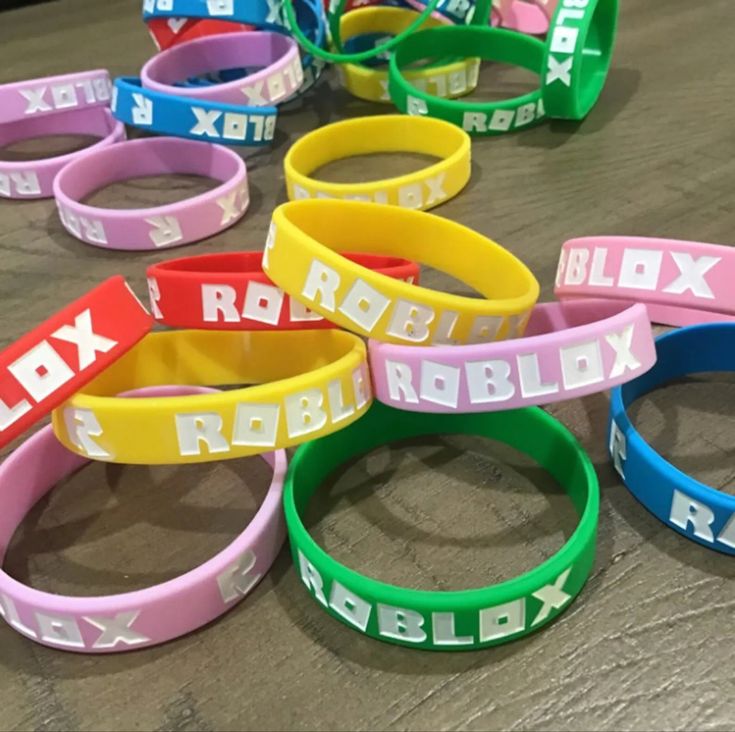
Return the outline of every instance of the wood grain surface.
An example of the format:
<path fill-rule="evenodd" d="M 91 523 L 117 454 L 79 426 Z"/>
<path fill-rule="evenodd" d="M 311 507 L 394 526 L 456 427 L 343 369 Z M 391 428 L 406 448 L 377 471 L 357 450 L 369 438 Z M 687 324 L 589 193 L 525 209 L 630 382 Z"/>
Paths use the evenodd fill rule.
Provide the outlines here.
<path fill-rule="evenodd" d="M 525 640 L 490 650 L 454 654 L 411 651 L 365 638 L 328 617 L 305 592 L 285 550 L 256 591 L 218 623 L 162 647 L 108 657 L 85 657 L 39 647 L 3 625 L 0 629 L 0 728 L 29 730 L 456 729 L 565 730 L 731 729 L 735 723 L 735 664 L 732 641 L 735 562 L 672 533 L 635 502 L 607 464 L 604 441 L 607 394 L 561 404 L 551 411 L 576 433 L 597 466 L 602 492 L 598 553 L 593 575 L 579 598 L 553 626 Z M 438 211 L 501 242 L 528 263 L 542 284 L 542 299 L 550 298 L 560 244 L 572 236 L 599 234 L 654 235 L 729 244 L 735 222 L 733 0 L 622 0 L 619 40 L 610 77 L 597 107 L 582 124 L 554 122 L 512 136 L 474 141 L 472 183 Z M 436 438 L 381 449 L 347 466 L 322 490 L 310 510 L 309 523 L 319 542 L 342 561 L 375 577 L 416 587 L 455 589 L 491 583 L 529 569 L 558 548 L 575 525 L 572 509 L 560 487 L 522 455 L 478 439 Z M 252 458 L 199 466 L 154 468 L 92 465 L 63 484 L 35 508 L 16 534 L 4 566 L 14 577 L 50 591 L 86 595 L 142 588 L 184 572 L 225 546 L 250 519 L 268 484 L 264 461 Z M 170 253 L 136 254 L 108 252 L 83 244 L 63 231 L 52 202 L 0 201 L 0 346 L 7 343 L 108 275 L 122 272 L 145 297 L 145 265 L 171 256 L 262 247 L 271 209 L 285 198 L 281 160 L 297 135 L 338 118 L 386 111 L 350 98 L 331 78 L 302 103 L 283 113 L 273 148 L 245 154 L 251 175 L 252 207 L 240 224 L 211 240 Z M 105 66 L 114 74 L 135 74 L 154 48 L 140 20 L 140 0 L 62 0 L 0 14 L 0 82 Z M 659 390 L 632 409 L 638 429 L 677 466 L 726 491 L 733 485 L 735 380 L 715 374 Z M 94 195 L 96 203 L 123 207 L 174 200 L 211 185 L 201 179 L 166 177 L 115 185 Z M 415 157 L 381 156 L 376 160 L 347 160 L 324 171 L 332 180 L 390 173 L 422 164 Z M 481 96 L 514 94 L 538 82 L 527 74 L 484 68 Z M 33 156 L 82 144 L 69 138 L 21 145 L 0 152 L 3 157 Z M 432 272 L 426 282 L 457 292 L 463 286 Z"/>

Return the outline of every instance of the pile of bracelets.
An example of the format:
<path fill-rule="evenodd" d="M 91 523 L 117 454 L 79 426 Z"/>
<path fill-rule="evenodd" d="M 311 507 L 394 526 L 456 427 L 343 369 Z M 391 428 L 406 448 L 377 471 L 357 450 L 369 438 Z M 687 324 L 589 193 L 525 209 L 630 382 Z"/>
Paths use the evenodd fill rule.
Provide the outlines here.
<path fill-rule="evenodd" d="M 583 120 L 595 106 L 608 75 L 616 33 L 619 0 L 336 0 L 325 7 L 321 0 L 144 0 L 143 18 L 158 50 L 136 75 L 112 79 L 103 69 L 0 85 L 0 143 L 53 134 L 81 133 L 100 138 L 87 148 L 46 160 L 0 162 L 0 196 L 11 199 L 54 198 L 65 231 L 90 246 L 150 252 L 205 240 L 243 220 L 250 204 L 248 172 L 239 147 L 267 146 L 275 139 L 279 112 L 295 102 L 308 105 L 312 89 L 331 76 L 348 92 L 389 112 L 323 124 L 294 141 L 283 159 L 286 202 L 276 207 L 261 250 L 173 257 L 147 267 L 148 300 L 144 305 L 121 276 L 112 276 L 0 352 L 0 447 L 7 446 L 50 415 L 51 422 L 20 443 L 0 466 L 2 554 L 29 510 L 62 479 L 92 461 L 146 465 L 198 463 L 261 455 L 273 471 L 272 485 L 253 520 L 231 544 L 200 567 L 153 588 L 103 597 L 67 597 L 34 590 L 0 570 L 0 614 L 16 631 L 41 644 L 76 652 L 118 652 L 158 644 L 205 626 L 244 599 L 265 575 L 287 540 L 304 590 L 335 620 L 376 639 L 414 648 L 449 651 L 482 648 L 518 639 L 553 622 L 582 591 L 594 563 L 599 507 L 598 481 L 592 463 L 569 430 L 542 407 L 611 389 L 608 450 L 618 476 L 645 507 L 685 537 L 721 552 L 735 554 L 735 500 L 681 472 L 646 444 L 625 412 L 630 403 L 660 385 L 687 374 L 735 368 L 735 348 L 726 345 L 735 328 L 735 300 L 727 273 L 735 258 L 729 247 L 681 241 L 607 236 L 571 239 L 562 245 L 553 301 L 537 303 L 541 286 L 526 265 L 500 244 L 431 210 L 460 195 L 470 180 L 473 137 L 499 135 L 551 119 Z M 456 591 L 420 591 L 376 581 L 333 559 L 311 536 L 303 520 L 311 498 L 341 464 L 395 440 L 452 433 L 492 438 L 525 452 L 568 492 L 579 522 L 558 552 L 522 576 L 485 587 Z M 150 208 L 111 209 L 87 203 L 89 195 L 117 181 L 164 174 L 200 175 L 218 182 L 205 193 Z M 436 160 L 417 171 L 381 180 L 325 182 L 317 172 L 329 162 L 373 154 L 420 154 Z M 540 76 L 538 88 L 520 97 L 490 102 L 470 101 L 484 60 L 519 66 Z M 472 297 L 442 292 L 422 284 L 422 265 L 452 276 L 476 292 Z M 654 341 L 652 323 L 677 327 Z"/>

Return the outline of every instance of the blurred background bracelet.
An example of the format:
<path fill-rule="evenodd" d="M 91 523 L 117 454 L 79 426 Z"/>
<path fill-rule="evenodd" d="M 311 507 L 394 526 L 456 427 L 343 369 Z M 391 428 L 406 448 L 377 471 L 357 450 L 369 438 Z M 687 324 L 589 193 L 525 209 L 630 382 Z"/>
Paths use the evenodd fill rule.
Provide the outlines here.
<path fill-rule="evenodd" d="M 646 509 L 672 529 L 703 546 L 731 555 L 735 555 L 735 497 L 705 484 L 683 472 L 654 450 L 634 427 L 626 411 L 633 402 L 666 383 L 689 375 L 710 372 L 735 371 L 735 323 L 712 323 L 670 331 L 656 339 L 657 362 L 650 372 L 612 391 L 608 432 L 608 449 L 614 467 L 629 490 Z"/>
<path fill-rule="evenodd" d="M 520 66 L 538 74 L 542 68 L 544 44 L 537 39 L 512 31 L 489 27 L 446 26 L 416 32 L 404 41 L 392 55 L 389 66 L 389 89 L 392 100 L 400 111 L 412 115 L 425 115 L 446 120 L 474 135 L 495 135 L 526 128 L 545 119 L 540 89 L 512 99 L 491 102 L 445 99 L 429 94 L 413 85 L 406 77 L 404 69 L 417 61 L 438 56 L 472 57 Z"/>
<path fill-rule="evenodd" d="M 735 275 L 735 249 L 729 246 L 676 240 L 641 237 L 599 236 L 568 240 L 562 247 L 556 276 L 555 295 L 560 299 L 591 297 L 645 303 L 652 322 L 674 326 L 680 326 L 735 319 L 735 292 L 732 286 Z"/>
<path fill-rule="evenodd" d="M 171 17 L 152 17 L 146 22 L 149 32 L 158 50 L 161 51 L 184 42 L 211 35 L 249 30 L 254 30 L 255 26 L 243 23 L 210 19 Z"/>
<path fill-rule="evenodd" d="M 306 198 L 332 198 L 358 200 L 395 205 L 413 209 L 430 209 L 456 196 L 467 184 L 471 175 L 470 139 L 467 134 L 453 126 L 440 120 L 407 117 L 402 115 L 378 115 L 344 120 L 319 127 L 299 138 L 289 149 L 284 159 L 285 178 L 289 199 L 296 200 Z M 439 161 L 417 171 L 386 179 L 352 183 L 335 183 L 310 177 L 313 172 L 336 160 L 374 153 L 417 153 L 439 158 Z"/>
<path fill-rule="evenodd" d="M 417 347 L 369 341 L 369 354 L 376 399 L 392 406 L 412 411 L 429 412 L 485 412 L 535 405 L 545 405 L 602 391 L 640 376 L 653 366 L 656 356 L 651 326 L 645 306 L 594 300 L 540 303 L 533 310 L 522 338 L 483 344 Z"/>
<path fill-rule="evenodd" d="M 14 161 L 10 160 L 0 160 L 0 197 L 19 199 L 53 198 L 53 179 L 66 164 L 95 150 L 125 139 L 125 129 L 122 123 L 116 121 L 108 108 L 101 106 L 91 106 L 51 115 L 36 117 L 0 125 L 0 149 L 26 139 L 51 135 L 92 135 L 100 140 L 80 150 L 50 158 Z"/>
<path fill-rule="evenodd" d="M 170 260 L 148 267 L 147 278 L 152 311 L 155 319 L 171 327 L 226 330 L 279 330 L 333 328 L 334 324 L 309 310 L 274 285 L 261 269 L 262 253 L 253 251 L 201 255 Z M 419 282 L 419 265 L 405 259 L 363 254 L 344 254 L 349 259 L 385 275 L 413 283 Z"/>
<path fill-rule="evenodd" d="M 430 415 L 405 412 L 375 403 L 364 417 L 341 432 L 302 445 L 291 460 L 284 489 L 285 516 L 295 568 L 311 596 L 334 618 L 369 637 L 413 648 L 450 651 L 480 649 L 517 639 L 545 626 L 566 609 L 584 585 L 594 562 L 599 505 L 599 490 L 596 474 L 588 457 L 568 430 L 560 423 L 538 408 L 472 415 Z M 330 475 L 353 458 L 393 441 L 433 434 L 479 435 L 506 443 L 532 457 L 543 468 L 549 471 L 569 495 L 581 521 L 560 551 L 526 574 L 489 587 L 459 591 L 429 591 L 408 589 L 363 576 L 330 557 L 309 534 L 303 522 L 311 498 Z"/>

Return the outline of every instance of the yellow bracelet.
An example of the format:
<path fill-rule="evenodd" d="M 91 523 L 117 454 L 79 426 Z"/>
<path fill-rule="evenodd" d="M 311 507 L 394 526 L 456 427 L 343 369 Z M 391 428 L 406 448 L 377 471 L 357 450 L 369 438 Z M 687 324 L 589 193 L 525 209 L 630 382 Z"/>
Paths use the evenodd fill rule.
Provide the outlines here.
<path fill-rule="evenodd" d="M 480 58 L 474 57 L 432 67 L 405 71 L 404 76 L 413 85 L 434 96 L 445 98 L 455 98 L 471 93 L 477 87 L 480 65 Z M 405 30 L 416 19 L 417 13 L 412 9 L 374 6 L 354 10 L 341 16 L 340 29 L 343 40 L 364 34 L 383 33 L 393 36 Z M 391 99 L 388 90 L 388 70 L 348 63 L 336 65 L 337 74 L 343 87 L 355 96 L 368 101 L 390 103 Z M 421 29 L 443 26 L 442 22 L 430 16 L 422 25 Z"/>
<path fill-rule="evenodd" d="M 525 265 L 505 249 L 471 229 L 433 214 L 362 202 L 312 199 L 285 203 L 275 209 L 263 257 L 263 267 L 272 281 L 304 305 L 350 331 L 386 342 L 416 344 L 485 342 L 521 335 L 539 292 L 538 282 Z M 401 282 L 364 268 L 338 254 L 343 251 L 396 255 L 429 265 L 462 280 L 482 294 L 482 298 L 453 295 Z"/>
<path fill-rule="evenodd" d="M 431 208 L 455 196 L 467 183 L 471 175 L 470 136 L 464 131 L 451 123 L 428 117 L 397 115 L 381 115 L 346 120 L 321 127 L 305 135 L 292 145 L 284 159 L 285 177 L 289 199 L 318 198 L 341 198 L 397 205 L 407 208 L 422 209 Z M 382 180 L 348 184 L 325 182 L 309 177 L 311 173 L 327 163 L 343 158 L 368 154 L 376 152 L 404 152 L 421 153 L 441 158 L 438 162 L 415 172 Z"/>
<path fill-rule="evenodd" d="M 339 430 L 360 417 L 373 401 L 364 344 L 357 336 L 338 330 L 272 331 L 243 332 L 183 330 L 153 333 L 52 413 L 53 429 L 58 439 L 70 450 L 93 459 L 119 463 L 148 464 L 192 463 L 241 457 L 295 445 Z M 193 396 L 124 398 L 113 396 L 141 386 L 182 385 L 209 385 L 258 384 L 248 387 Z"/>

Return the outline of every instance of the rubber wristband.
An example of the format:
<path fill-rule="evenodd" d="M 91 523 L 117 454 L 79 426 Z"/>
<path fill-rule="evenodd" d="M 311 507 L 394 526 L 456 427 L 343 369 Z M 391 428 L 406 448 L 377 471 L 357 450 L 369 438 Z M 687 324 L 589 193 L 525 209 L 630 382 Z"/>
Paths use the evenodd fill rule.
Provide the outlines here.
<path fill-rule="evenodd" d="M 587 115 L 598 99 L 608 74 L 616 35 L 619 6 L 618 0 L 560 0 L 551 19 L 543 63 L 544 77 L 542 88 L 544 106 L 549 117 L 579 120 Z"/>
<path fill-rule="evenodd" d="M 23 433 L 118 359 L 150 331 L 153 320 L 120 275 L 107 280 L 67 306 L 0 352 L 0 447 L 4 446 Z"/>
<path fill-rule="evenodd" d="M 505 28 L 532 35 L 544 35 L 548 32 L 551 15 L 549 11 L 553 3 L 554 6 L 557 0 L 501 0 L 499 13 L 501 17 L 500 25 Z"/>
<path fill-rule="evenodd" d="M 312 312 L 273 285 L 261 269 L 262 252 L 234 252 L 215 254 L 208 254 L 165 261 L 147 268 L 147 278 L 151 307 L 155 319 L 171 327 L 226 330 L 292 330 L 336 327 L 333 323 Z M 387 276 L 413 283 L 419 280 L 419 266 L 405 259 L 348 253 L 347 258 Z"/>
<path fill-rule="evenodd" d="M 592 463 L 569 431 L 560 423 L 538 408 L 472 415 L 421 415 L 400 411 L 375 403 L 366 416 L 341 432 L 303 445 L 292 459 L 285 482 L 284 501 L 286 523 L 295 565 L 310 594 L 336 619 L 374 639 L 427 650 L 471 650 L 515 640 L 543 627 L 557 617 L 582 589 L 594 562 L 599 505 L 599 487 Z M 303 520 L 310 498 L 330 474 L 351 459 L 392 441 L 434 434 L 456 434 L 479 435 L 508 444 L 532 457 L 555 477 L 570 496 L 581 521 L 560 551 L 526 574 L 492 586 L 469 590 L 440 592 L 413 590 L 381 582 L 359 574 L 330 557 L 307 532 Z"/>
<path fill-rule="evenodd" d="M 709 486 L 682 472 L 647 444 L 632 424 L 626 410 L 635 400 L 668 382 L 688 375 L 708 372 L 735 371 L 735 323 L 713 323 L 683 328 L 667 333 L 656 340 L 658 361 L 648 373 L 612 391 L 608 435 L 608 449 L 614 466 L 627 488 L 644 507 L 672 529 L 703 546 L 731 555 L 735 554 L 735 497 Z"/>
<path fill-rule="evenodd" d="M 161 134 L 203 141 L 215 141 L 228 145 L 240 145 L 257 146 L 269 144 L 274 139 L 278 112 L 275 106 L 251 107 L 196 100 L 183 96 L 159 93 L 142 87 L 140 79 L 132 77 L 122 77 L 115 80 L 112 109 L 116 117 L 126 124 Z"/>
<path fill-rule="evenodd" d="M 105 248 L 125 250 L 147 250 L 179 246 L 207 238 L 231 226 L 241 219 L 249 204 L 249 193 L 245 163 L 236 153 L 219 145 L 203 145 L 193 141 L 167 137 L 152 137 L 123 142 L 90 152 L 68 164 L 54 179 L 53 189 L 62 223 L 68 232 L 84 242 Z M 223 182 L 219 185 L 203 194 L 173 203 L 144 209 L 105 209 L 79 203 L 88 195 L 115 182 L 137 177 L 173 174 L 203 175 Z"/>
<path fill-rule="evenodd" d="M 262 31 L 249 31 L 205 37 L 186 42 L 154 55 L 141 69 L 141 83 L 145 88 L 164 94 L 182 95 L 199 101 L 203 100 L 228 104 L 246 104 L 250 106 L 271 106 L 290 97 L 298 91 L 303 81 L 303 73 L 297 45 L 292 39 L 280 33 Z M 182 80 L 222 69 L 254 66 L 265 67 L 245 77 L 221 84 L 193 87 L 175 86 Z"/>
<path fill-rule="evenodd" d="M 108 109 L 101 107 L 86 107 L 78 110 L 39 117 L 0 125 L 0 149 L 22 140 L 51 135 L 91 135 L 100 138 L 97 142 L 80 150 L 50 158 L 18 161 L 0 160 L 0 197 L 16 199 L 33 199 L 53 197 L 53 180 L 61 169 L 70 162 L 95 150 L 125 139 L 125 127 L 115 120 Z"/>
<path fill-rule="evenodd" d="M 522 334 L 527 314 L 538 298 L 539 284 L 524 264 L 501 246 L 466 227 L 433 214 L 362 202 L 315 199 L 285 203 L 275 209 L 263 257 L 263 269 L 274 283 L 315 312 L 353 332 L 388 342 L 415 344 L 489 341 Z M 392 279 L 345 259 L 342 250 L 402 257 L 429 265 L 462 280 L 482 294 L 482 298 L 447 294 Z"/>
<path fill-rule="evenodd" d="M 56 113 L 56 112 L 93 106 L 108 106 L 110 98 L 110 81 L 109 74 L 104 68 L 91 71 L 74 73 L 29 80 L 0 85 L 0 124 Z"/>
<path fill-rule="evenodd" d="M 640 237 L 605 237 L 574 238 L 563 244 L 558 265 L 554 293 L 560 299 L 591 297 L 645 303 L 652 322 L 674 326 L 735 319 L 735 296 L 731 284 L 735 275 L 735 251 L 728 246 L 674 240 Z"/>
<path fill-rule="evenodd" d="M 200 38 L 225 33 L 254 30 L 255 26 L 243 23 L 210 19 L 206 19 L 175 17 L 152 17 L 147 22 L 147 28 L 159 52 L 181 43 Z"/>
<path fill-rule="evenodd" d="M 526 128 L 543 120 L 545 116 L 540 89 L 512 99 L 490 102 L 473 102 L 445 99 L 428 94 L 410 83 L 402 70 L 418 60 L 438 55 L 473 57 L 520 66 L 539 74 L 542 68 L 544 44 L 535 38 L 512 31 L 490 27 L 444 26 L 417 32 L 405 40 L 392 56 L 389 65 L 389 89 L 392 100 L 400 111 L 413 115 L 426 115 L 443 119 L 461 127 L 470 134 L 483 135 L 495 135 Z"/>
<path fill-rule="evenodd" d="M 145 464 L 193 463 L 240 457 L 291 446 L 345 427 L 364 413 L 372 400 L 365 345 L 359 338 L 339 330 L 267 331 L 247 332 L 186 330 L 150 334 L 138 347 L 52 413 L 55 433 L 68 449 L 94 459 L 118 463 Z M 257 384 L 206 396 L 128 400 L 111 396 L 130 389 L 164 383 L 176 383 L 216 385 Z"/>
<path fill-rule="evenodd" d="M 323 197 L 369 201 L 415 209 L 430 209 L 456 196 L 467 184 L 471 175 L 470 138 L 466 133 L 440 120 L 413 118 L 397 115 L 381 115 L 346 120 L 319 127 L 298 139 L 287 152 L 284 161 L 285 178 L 289 200 Z M 310 177 L 313 172 L 336 160 L 356 156 L 390 152 L 399 153 L 419 153 L 440 158 L 439 162 L 417 171 L 388 179 L 355 183 L 332 183 Z"/>
<path fill-rule="evenodd" d="M 262 455 L 274 471 L 272 482 L 263 502 L 247 528 L 226 548 L 200 566 L 176 578 L 150 588 L 120 594 L 96 597 L 63 596 L 30 588 L 0 570 L 0 613 L 8 624 L 23 635 L 41 644 L 62 650 L 86 653 L 111 653 L 137 649 L 162 643 L 200 628 L 230 610 L 251 591 L 268 571 L 282 546 L 285 534 L 282 512 L 282 487 L 287 462 L 284 450 Z M 55 438 L 49 425 L 27 440 L 0 467 L 0 561 L 4 556 L 15 530 L 32 507 L 58 483 L 89 462 L 68 451 Z M 151 391 L 166 394 L 193 394 L 213 391 L 208 389 L 185 387 L 165 388 Z"/>
<path fill-rule="evenodd" d="M 443 97 L 457 97 L 475 90 L 479 75 L 479 59 L 464 59 L 426 68 L 405 71 L 406 77 L 412 84 Z M 404 8 L 382 7 L 369 7 L 349 12 L 343 16 L 341 22 L 342 35 L 348 43 L 352 39 L 369 33 L 396 34 L 406 27 L 416 14 Z M 344 64 L 336 68 L 342 86 L 355 96 L 370 101 L 390 103 L 387 69 L 373 68 L 357 64 Z M 435 27 L 439 21 L 429 18 L 426 23 L 426 27 Z"/>
<path fill-rule="evenodd" d="M 605 301 L 588 300 L 539 304 L 533 309 L 523 338 L 488 344 L 434 347 L 401 346 L 373 341 L 369 345 L 369 356 L 376 399 L 391 406 L 416 412 L 487 412 L 534 405 L 545 405 L 602 391 L 640 376 L 653 366 L 656 356 L 651 326 L 644 304 L 628 305 Z"/>

